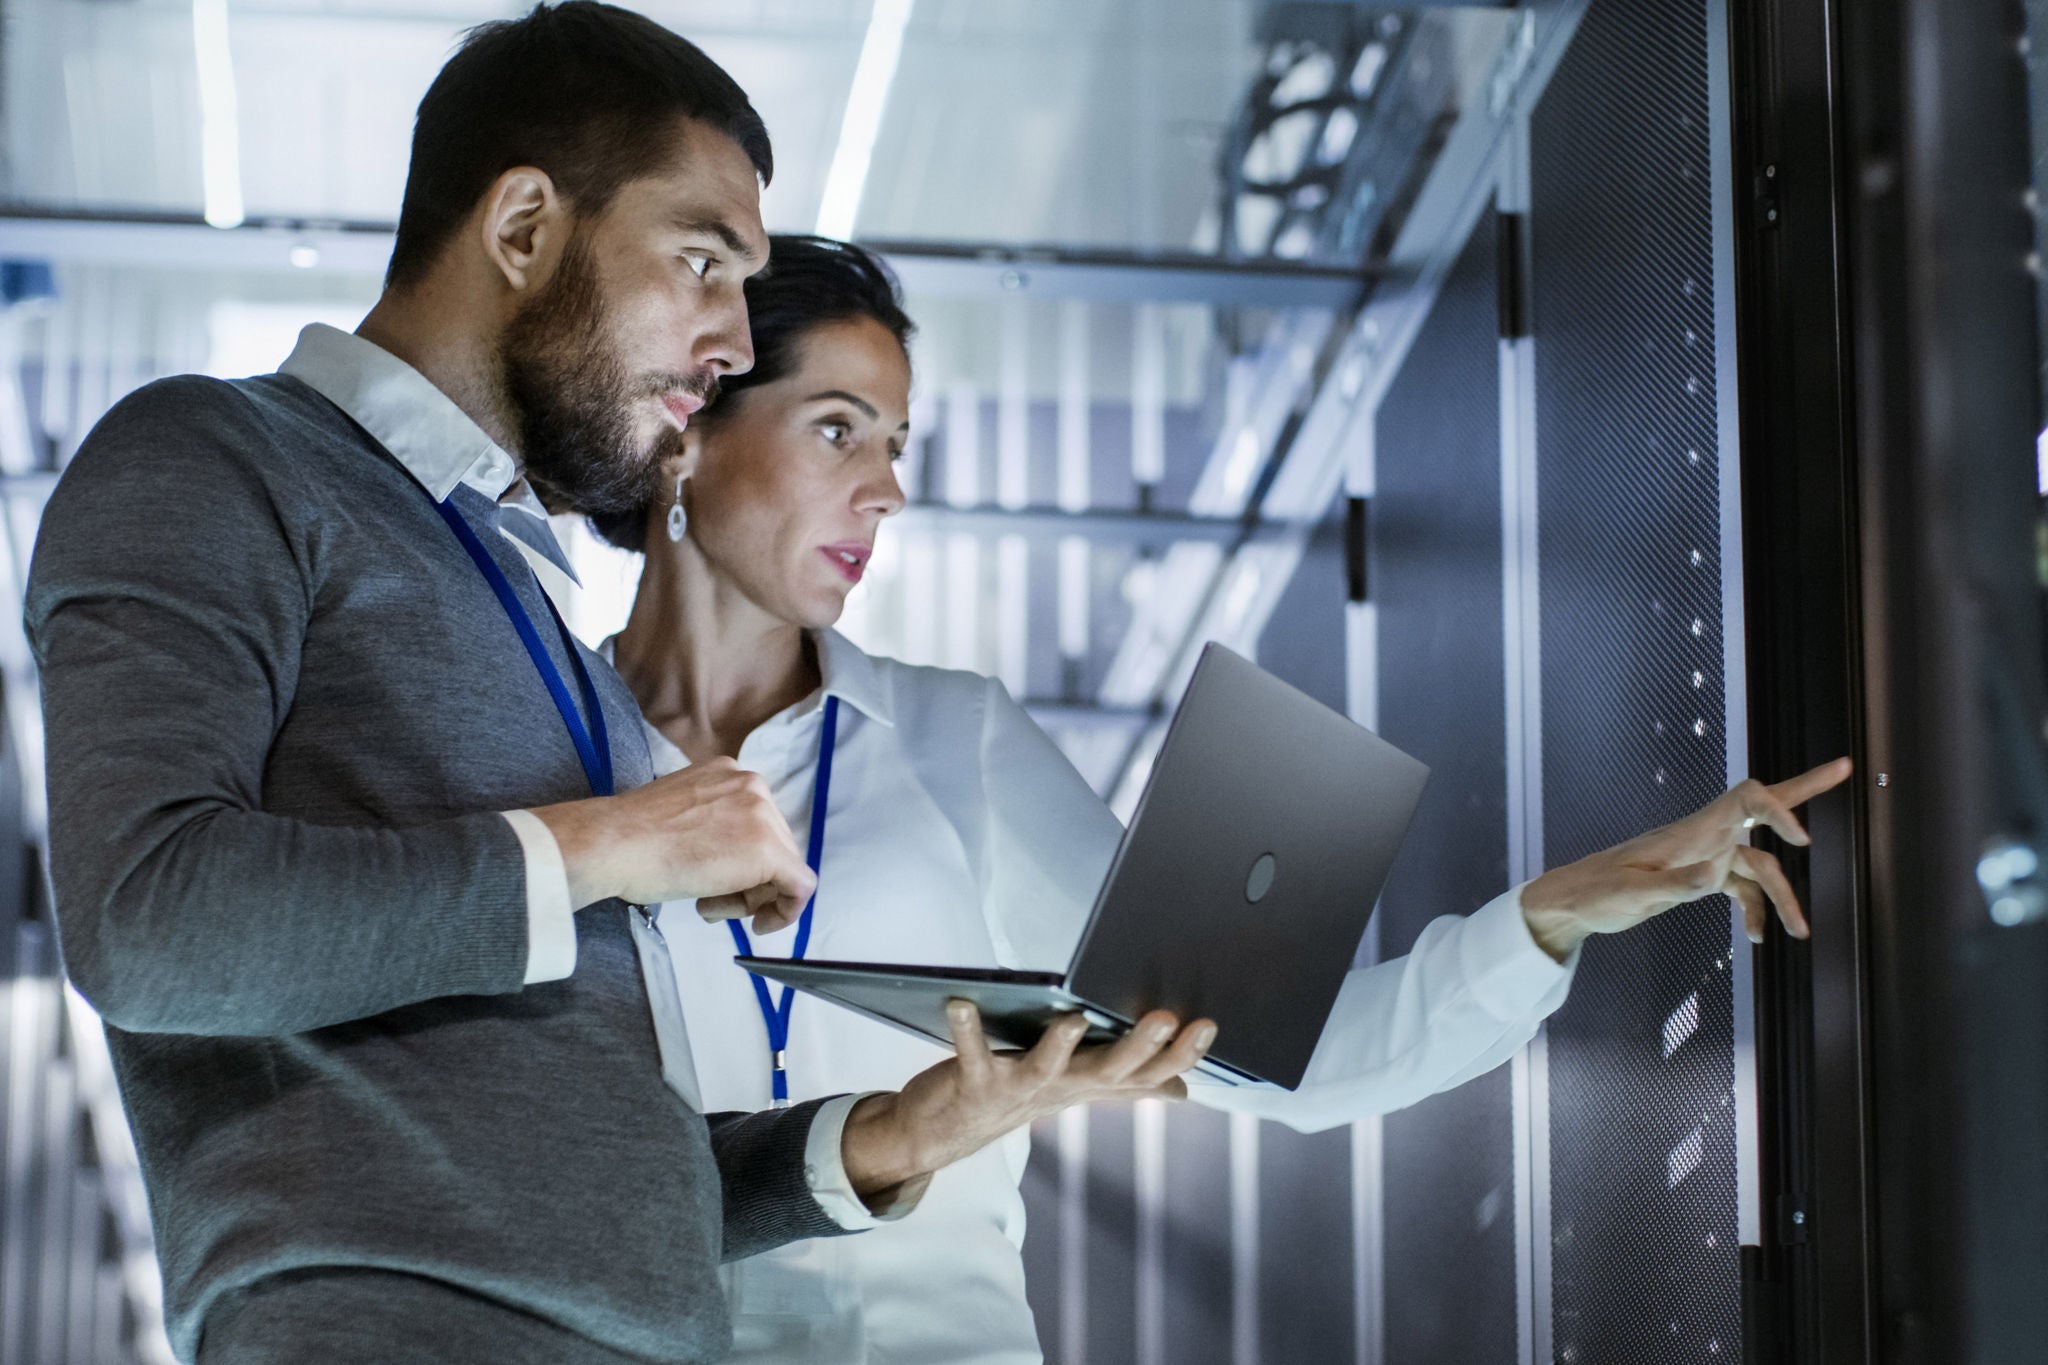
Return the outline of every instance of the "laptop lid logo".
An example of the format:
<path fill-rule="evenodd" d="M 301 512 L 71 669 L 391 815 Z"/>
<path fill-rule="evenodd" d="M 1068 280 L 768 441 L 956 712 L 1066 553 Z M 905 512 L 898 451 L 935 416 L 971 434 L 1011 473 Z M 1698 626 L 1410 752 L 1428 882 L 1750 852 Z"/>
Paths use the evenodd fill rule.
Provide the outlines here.
<path fill-rule="evenodd" d="M 1260 856 L 1253 864 L 1246 884 L 1245 895 L 1248 903 L 1256 905 L 1268 894 L 1274 882 L 1277 871 L 1277 860 L 1273 854 L 1267 853 Z"/>

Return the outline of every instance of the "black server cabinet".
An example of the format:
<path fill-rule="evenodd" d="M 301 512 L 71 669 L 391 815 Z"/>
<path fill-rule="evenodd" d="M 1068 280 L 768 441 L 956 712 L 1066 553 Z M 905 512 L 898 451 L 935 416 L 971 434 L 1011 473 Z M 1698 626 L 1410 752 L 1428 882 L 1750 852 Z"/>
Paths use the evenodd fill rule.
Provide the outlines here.
<path fill-rule="evenodd" d="M 1404 953 L 1431 918 L 1482 906 L 1526 863 L 1532 872 L 1597 850 L 1712 800 L 1742 763 L 1743 680 L 1728 676 L 1741 617 L 1732 484 L 1730 269 L 1726 150 L 1725 7 L 1717 0 L 1593 0 L 1497 174 L 1512 189 L 1471 228 L 1372 421 L 1376 452 L 1368 537 L 1380 731 L 1433 766 L 1435 777 L 1378 921 L 1380 956 Z M 1717 897 L 1586 949 L 1572 995 L 1528 1060 L 1382 1119 L 1368 1245 L 1343 1246 L 1346 1134 L 1303 1140 L 1268 1128 L 1262 1151 L 1258 1332 L 1233 1319 L 1227 1122 L 1210 1114 L 1172 1116 L 1164 1221 L 1164 1342 L 1169 1359 L 1412 1362 L 1716 1362 L 1743 1359 L 1745 1188 L 1738 1148 L 1756 1114 L 1745 1093 L 1750 949 L 1734 942 L 1729 905 Z M 1090 1129 L 1085 1355 L 1122 1360 L 1131 1350 L 1129 1121 L 1116 1115 Z M 1031 1253 L 1050 1355 L 1060 1359 L 1055 1260 L 1042 1242 Z M 1059 1172 L 1042 1151 L 1031 1184 L 1040 1237 L 1055 1223 Z M 1533 477 L 1523 538 L 1510 545 L 1514 477 Z M 1338 636 L 1338 596 L 1312 610 L 1282 613 Z M 1345 1277 L 1378 1271 L 1361 1305 L 1344 1301 Z M 1364 1340 L 1351 1340 L 1343 1319 L 1363 1305 Z"/>
<path fill-rule="evenodd" d="M 1740 766 L 1741 686 L 1730 708 L 1727 640 L 1731 545 L 1724 327 L 1730 204 L 1715 201 L 1717 6 L 1705 0 L 1593 0 L 1527 124 L 1526 216 L 1488 214 L 1474 231 L 1379 413 L 1372 532 L 1382 731 L 1437 767 L 1436 786 L 1382 910 L 1382 951 L 1400 953 L 1433 914 L 1469 911 L 1507 883 L 1510 818 L 1539 833 L 1542 864 L 1567 862 L 1697 808 L 1730 785 L 1732 711 Z M 1385 1361 L 1703 1362 L 1741 1359 L 1743 1303 L 1738 1158 L 1738 1012 L 1752 1008 L 1726 901 L 1715 897 L 1586 950 L 1570 1000 L 1550 1024 L 1540 1066 L 1501 1070 L 1384 1121 Z M 1520 673 L 1503 655 L 1518 602 L 1503 589 L 1503 434 L 1533 451 L 1536 592 L 1521 648 L 1540 640 L 1540 667 Z M 1522 740 L 1541 798 L 1511 817 L 1505 715 L 1517 677 L 1539 694 L 1540 724 Z M 1533 382 L 1533 401 L 1502 406 L 1503 335 L 1527 352 L 1516 382 Z"/>

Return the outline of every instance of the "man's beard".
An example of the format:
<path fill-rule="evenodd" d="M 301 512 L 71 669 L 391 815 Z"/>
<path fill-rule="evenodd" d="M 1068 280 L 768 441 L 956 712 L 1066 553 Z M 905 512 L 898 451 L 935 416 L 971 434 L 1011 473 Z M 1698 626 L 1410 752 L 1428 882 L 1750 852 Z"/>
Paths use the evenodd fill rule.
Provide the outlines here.
<path fill-rule="evenodd" d="M 647 507 L 657 496 L 661 467 L 682 452 L 682 433 L 670 427 L 649 443 L 636 437 L 634 415 L 640 401 L 675 392 L 690 392 L 708 401 L 712 384 L 706 376 L 656 375 L 632 381 L 606 326 L 605 301 L 592 256 L 581 238 L 571 241 L 552 281 L 509 322 L 499 346 L 499 378 L 514 421 L 523 473 L 549 510 L 595 515 L 620 514 Z"/>

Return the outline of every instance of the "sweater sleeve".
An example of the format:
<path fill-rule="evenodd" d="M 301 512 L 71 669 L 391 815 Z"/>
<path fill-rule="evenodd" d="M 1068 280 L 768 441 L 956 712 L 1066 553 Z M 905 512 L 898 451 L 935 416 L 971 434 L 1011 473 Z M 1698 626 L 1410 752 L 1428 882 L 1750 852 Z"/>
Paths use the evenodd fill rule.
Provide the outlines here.
<path fill-rule="evenodd" d="M 849 1231 L 833 1218 L 814 1195 L 806 1161 L 811 1126 L 828 1100 L 820 1099 L 782 1109 L 712 1113 L 706 1116 L 724 1197 L 723 1260 L 729 1262 L 757 1255 L 794 1241 L 840 1235 Z"/>
<path fill-rule="evenodd" d="M 26 625 L 42 677 L 49 790 L 50 867 L 61 944 L 72 979 L 108 1022 L 126 1031 L 275 1036 L 358 1019 L 438 996 L 518 991 L 526 972 L 526 897 L 521 845 L 507 820 L 491 811 L 409 828 L 319 826 L 264 811 L 265 759 L 292 703 L 312 600 L 311 573 L 261 470 L 290 469 L 250 401 L 230 385 L 191 377 L 154 384 L 125 400 L 99 424 L 57 486 L 43 519 L 27 595 Z"/>

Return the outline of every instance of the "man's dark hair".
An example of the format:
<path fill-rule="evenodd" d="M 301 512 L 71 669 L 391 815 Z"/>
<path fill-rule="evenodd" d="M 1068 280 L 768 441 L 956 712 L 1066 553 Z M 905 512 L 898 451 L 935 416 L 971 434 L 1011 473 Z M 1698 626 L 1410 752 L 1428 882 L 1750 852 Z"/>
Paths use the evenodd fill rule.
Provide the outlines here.
<path fill-rule="evenodd" d="M 679 118 L 695 119 L 730 137 L 746 153 L 765 182 L 772 175 L 772 152 L 764 124 L 739 85 L 698 47 L 643 15 L 591 0 L 538 5 L 523 17 L 475 26 L 434 80 L 418 108 L 408 175 L 386 286 L 401 287 L 417 282 L 498 176 L 519 165 L 545 170 L 579 215 L 601 213 L 623 185 L 653 172 L 674 150 Z"/>
<path fill-rule="evenodd" d="M 875 255 L 851 243 L 807 235 L 771 235 L 769 265 L 744 283 L 755 362 L 749 371 L 721 376 L 716 400 L 694 420 L 712 424 L 742 401 L 747 390 L 783 378 L 797 365 L 802 342 L 820 326 L 863 318 L 881 323 L 907 351 L 915 327 L 904 310 L 894 275 Z M 611 544 L 637 553 L 644 552 L 649 506 L 633 512 L 592 517 L 593 528 Z"/>

